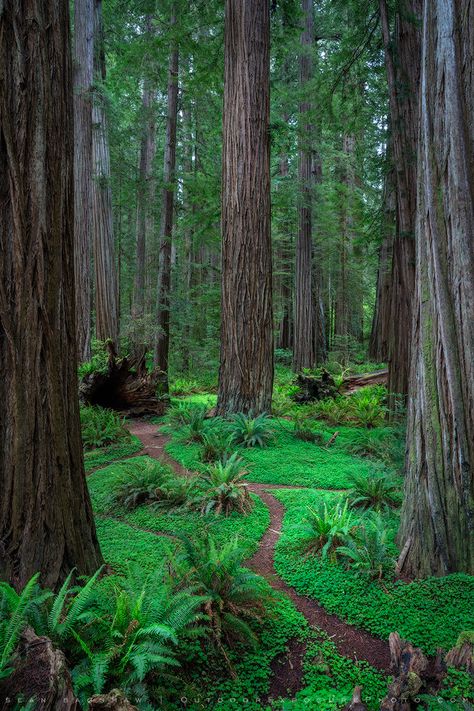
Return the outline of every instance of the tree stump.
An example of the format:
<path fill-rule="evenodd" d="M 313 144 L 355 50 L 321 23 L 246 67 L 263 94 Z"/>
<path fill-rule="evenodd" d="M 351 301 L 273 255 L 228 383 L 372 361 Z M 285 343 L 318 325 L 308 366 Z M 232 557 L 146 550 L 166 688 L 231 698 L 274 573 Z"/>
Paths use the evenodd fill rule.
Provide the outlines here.
<path fill-rule="evenodd" d="M 87 405 L 95 405 L 116 410 L 132 417 L 139 417 L 147 415 L 163 415 L 170 399 L 165 391 L 166 375 L 161 371 L 156 369 L 149 373 L 146 368 L 145 361 L 145 353 L 129 358 L 118 358 L 113 342 L 107 342 L 107 348 L 109 352 L 107 369 L 85 375 L 79 387 L 79 394 L 81 402 Z"/>
<path fill-rule="evenodd" d="M 330 397 L 334 398 L 340 393 L 331 375 L 324 369 L 320 378 L 314 375 L 299 373 L 294 383 L 299 387 L 299 391 L 293 396 L 293 400 L 298 403 L 302 404 Z"/>
<path fill-rule="evenodd" d="M 342 711 L 367 711 L 367 707 L 362 701 L 361 697 L 362 687 L 357 685 L 354 689 L 352 701 L 344 707 Z"/>
<path fill-rule="evenodd" d="M 22 708 L 30 700 L 34 700 L 37 704 L 33 707 L 44 711 L 79 711 L 80 707 L 72 688 L 71 680 L 64 655 L 60 650 L 55 649 L 49 637 L 38 637 L 31 628 L 27 627 L 22 634 L 18 650 L 18 660 L 14 672 L 0 686 L 0 711 L 9 711 L 17 705 Z"/>
<path fill-rule="evenodd" d="M 446 655 L 445 660 L 447 665 L 459 669 L 465 670 L 474 675 L 474 631 L 460 633 L 461 634 L 456 644 Z"/>

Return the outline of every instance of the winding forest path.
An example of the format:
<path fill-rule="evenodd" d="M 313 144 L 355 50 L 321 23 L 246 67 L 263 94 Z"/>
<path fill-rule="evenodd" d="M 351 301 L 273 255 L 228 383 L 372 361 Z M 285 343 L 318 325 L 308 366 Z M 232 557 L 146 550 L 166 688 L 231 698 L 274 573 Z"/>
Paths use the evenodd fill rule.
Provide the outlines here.
<path fill-rule="evenodd" d="M 277 574 L 274 564 L 275 546 L 281 534 L 283 518 L 285 511 L 284 507 L 271 493 L 268 489 L 302 489 L 306 487 L 253 483 L 249 482 L 249 490 L 259 496 L 269 509 L 270 523 L 261 540 L 257 551 L 247 562 L 248 566 L 267 579 L 274 589 L 287 595 L 312 627 L 322 629 L 334 643 L 339 654 L 355 661 L 365 660 L 378 670 L 388 673 L 390 668 L 390 654 L 388 642 L 374 636 L 367 632 L 345 622 L 334 615 L 330 614 L 313 599 L 299 594 L 295 589 L 285 583 Z M 298 639 L 290 640 L 287 653 L 274 661 L 272 665 L 273 676 L 268 698 L 293 697 L 302 686 L 303 666 L 305 644 Z M 169 465 L 181 476 L 190 476 L 190 472 L 167 454 L 164 447 L 171 439 L 158 429 L 156 424 L 152 424 L 142 421 L 137 421 L 129 428 L 131 433 L 140 439 L 143 444 L 143 450 L 151 457 Z"/>

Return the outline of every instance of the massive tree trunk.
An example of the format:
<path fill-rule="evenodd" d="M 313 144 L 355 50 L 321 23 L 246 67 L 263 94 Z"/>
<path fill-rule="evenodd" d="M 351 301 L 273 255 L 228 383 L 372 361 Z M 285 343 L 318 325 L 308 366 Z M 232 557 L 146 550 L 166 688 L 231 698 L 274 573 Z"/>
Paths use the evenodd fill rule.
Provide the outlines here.
<path fill-rule="evenodd" d="M 154 228 L 153 209 L 155 197 L 155 182 L 153 172 L 153 162 L 155 154 L 155 135 L 156 131 L 155 120 L 155 91 L 147 77 L 144 81 L 142 100 L 143 114 L 137 196 L 136 250 L 135 272 L 132 311 L 131 309 L 134 347 L 137 353 L 147 347 L 144 323 L 145 309 L 146 246 L 151 240 Z M 153 28 L 151 15 L 146 17 L 146 33 L 151 37 Z"/>
<path fill-rule="evenodd" d="M 94 572 L 101 560 L 83 468 L 77 391 L 73 253 L 74 243 L 73 194 L 73 112 L 72 75 L 69 47 L 69 3 L 64 0 L 32 1 L 9 0 L 0 11 L 0 235 L 0 437 L 0 577 L 9 580 L 19 590 L 35 572 L 41 571 L 41 583 L 55 588 L 75 566 L 82 575 Z"/>
<path fill-rule="evenodd" d="M 394 168 L 390 167 L 385 177 L 383 200 L 382 233 L 382 240 L 379 255 L 375 304 L 369 347 L 369 358 L 376 362 L 386 362 L 388 358 L 388 345 L 389 339 L 391 304 L 390 306 L 391 292 L 392 257 L 395 221 L 395 199 Z"/>
<path fill-rule="evenodd" d="M 395 34 L 393 42 L 390 33 L 386 0 L 380 0 L 380 9 L 382 32 L 385 49 L 386 64 L 390 101 L 392 140 L 396 181 L 397 223 L 393 247 L 389 352 L 389 390 L 393 393 L 407 394 L 408 390 L 408 379 L 411 355 L 415 261 L 416 173 L 416 156 L 417 152 L 419 104 L 418 96 L 420 68 L 420 22 L 422 0 L 401 0 L 395 23 Z"/>
<path fill-rule="evenodd" d="M 119 328 L 118 317 L 118 288 L 115 258 L 110 165 L 110 157 L 104 94 L 97 85 L 94 95 L 92 119 L 93 129 L 93 149 L 94 167 L 93 200 L 94 254 L 96 335 L 99 341 L 111 340 L 117 344 Z M 95 45 L 95 76 L 98 83 L 105 78 L 105 59 L 103 41 L 102 0 L 95 0 L 95 25 L 94 29 Z"/>
<path fill-rule="evenodd" d="M 269 82 L 270 13 L 268 0 L 225 0 L 225 75 L 223 137 L 222 212 L 222 281 L 221 354 L 217 412 L 222 415 L 238 411 L 259 413 L 270 410 L 273 380 L 272 257 L 271 252 L 270 217 Z"/>
<path fill-rule="evenodd" d="M 167 117 L 166 139 L 164 157 L 161 223 L 158 283 L 157 296 L 157 319 L 158 331 L 155 348 L 155 364 L 166 376 L 163 385 L 164 392 L 168 392 L 168 373 L 170 326 L 171 255 L 174 217 L 176 150 L 179 55 L 175 40 L 173 40 L 170 52 L 168 76 Z M 176 9 L 173 5 L 171 21 L 172 29 L 176 22 Z"/>
<path fill-rule="evenodd" d="M 316 362 L 315 307 L 313 277 L 312 205 L 313 195 L 313 150 L 312 139 L 313 129 L 308 116 L 312 106 L 307 100 L 301 102 L 299 109 L 301 124 L 300 128 L 298 164 L 299 190 L 299 224 L 296 242 L 294 342 L 293 367 L 295 371 L 313 367 Z M 302 6 L 304 27 L 301 38 L 300 75 L 300 87 L 302 92 L 308 93 L 307 83 L 312 79 L 312 51 L 314 36 L 313 0 L 302 0 Z"/>
<path fill-rule="evenodd" d="M 74 7 L 74 192 L 74 256 L 77 342 L 79 362 L 90 360 L 91 302 L 91 258 L 92 236 L 92 99 L 94 44 L 94 0 L 75 0 Z"/>
<path fill-rule="evenodd" d="M 408 452 L 405 494 L 399 539 L 403 552 L 399 564 L 404 573 L 415 576 L 440 575 L 456 571 L 474 572 L 474 254 L 473 250 L 474 218 L 474 177 L 471 157 L 474 151 L 474 2 L 470 0 L 425 0 L 422 48 L 420 149 L 418 156 L 417 273 L 413 354 L 408 421 Z"/>

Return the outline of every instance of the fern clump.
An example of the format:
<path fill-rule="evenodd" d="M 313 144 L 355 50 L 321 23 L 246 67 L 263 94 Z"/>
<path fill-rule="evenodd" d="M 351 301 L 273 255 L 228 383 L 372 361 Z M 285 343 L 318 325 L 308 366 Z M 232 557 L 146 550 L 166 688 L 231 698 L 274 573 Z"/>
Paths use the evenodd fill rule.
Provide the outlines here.
<path fill-rule="evenodd" d="M 248 472 L 243 465 L 243 460 L 234 452 L 231 456 L 208 466 L 206 470 L 200 477 L 202 487 L 200 496 L 201 500 L 201 512 L 206 513 L 213 511 L 217 514 L 229 515 L 234 511 L 241 513 L 248 513 L 252 507 L 252 501 L 248 491 L 247 484 L 244 479 Z"/>
<path fill-rule="evenodd" d="M 36 574 L 28 582 L 21 593 L 17 593 L 8 583 L 0 582 L 0 680 L 9 676 L 13 670 L 12 664 L 14 659 L 15 651 L 21 634 L 29 621 L 28 614 L 33 604 L 38 602 L 38 589 L 37 582 L 40 574 Z"/>
<path fill-rule="evenodd" d="M 307 423 L 306 419 L 300 416 L 293 419 L 293 433 L 296 438 L 302 441 L 309 442 L 322 446 L 325 442 L 325 438 L 322 432 L 313 430 Z"/>
<path fill-rule="evenodd" d="M 124 475 L 116 490 L 112 493 L 111 502 L 112 506 L 118 505 L 131 510 L 142 504 L 150 504 L 159 509 L 173 510 L 185 506 L 189 503 L 190 481 L 176 475 L 171 468 L 155 460 L 150 460 L 137 461 L 123 464 Z"/>
<path fill-rule="evenodd" d="M 328 555 L 335 559 L 337 548 L 353 536 L 356 528 L 354 517 L 348 506 L 347 499 L 343 505 L 341 501 L 332 508 L 328 507 L 327 503 L 323 503 L 316 509 L 308 507 L 306 517 L 301 528 L 303 536 L 298 545 L 309 554 L 318 555 L 325 559 Z"/>
<path fill-rule="evenodd" d="M 87 406 L 80 409 L 81 430 L 84 447 L 88 450 L 110 445 L 121 440 L 130 438 L 130 434 L 125 426 L 125 421 L 114 411 L 104 408 L 96 406 Z"/>
<path fill-rule="evenodd" d="M 197 422 L 203 422 L 207 412 L 207 406 L 200 405 L 184 402 L 179 402 L 168 409 L 166 416 L 166 422 L 170 425 L 179 428 Z"/>
<path fill-rule="evenodd" d="M 351 476 L 352 488 L 348 495 L 351 508 L 372 509 L 379 512 L 387 508 L 395 508 L 399 506 L 401 502 L 401 485 L 391 477 L 383 474 L 376 476 Z"/>
<path fill-rule="evenodd" d="M 266 603 L 270 598 L 270 593 L 262 578 L 242 566 L 244 554 L 236 537 L 220 545 L 208 534 L 201 539 L 193 541 L 187 537 L 179 536 L 183 543 L 183 552 L 179 560 L 178 574 L 192 585 L 206 600 L 203 606 L 203 610 L 207 616 L 207 630 L 216 647 L 230 666 L 226 646 L 232 647 L 238 642 L 256 645 L 257 639 L 254 627 L 262 623 L 266 613 Z"/>
<path fill-rule="evenodd" d="M 270 423 L 270 417 L 264 413 L 255 417 L 241 413 L 238 413 L 232 417 L 230 424 L 230 432 L 232 441 L 236 444 L 251 448 L 254 447 L 263 447 L 267 446 L 273 435 L 273 429 Z"/>
<path fill-rule="evenodd" d="M 395 560 L 388 541 L 388 532 L 385 526 L 383 519 L 380 515 L 372 515 L 358 528 L 356 536 L 347 539 L 345 545 L 338 547 L 337 554 L 346 560 L 348 566 L 362 575 L 372 579 L 380 579 L 393 576 L 395 564 Z"/>
<path fill-rule="evenodd" d="M 229 435 L 217 428 L 213 428 L 208 431 L 203 433 L 202 438 L 202 446 L 200 454 L 200 461 L 207 463 L 212 463 L 220 460 L 223 461 L 230 455 L 231 445 L 231 440 Z"/>

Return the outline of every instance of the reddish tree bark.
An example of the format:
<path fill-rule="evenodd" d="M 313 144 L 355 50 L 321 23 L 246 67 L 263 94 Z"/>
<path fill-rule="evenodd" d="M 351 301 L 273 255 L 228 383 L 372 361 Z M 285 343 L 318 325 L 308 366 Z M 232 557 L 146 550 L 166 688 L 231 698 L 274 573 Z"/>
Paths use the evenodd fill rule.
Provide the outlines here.
<path fill-rule="evenodd" d="M 225 78 L 223 128 L 222 224 L 222 278 L 221 353 L 217 412 L 222 415 L 238 411 L 259 413 L 270 410 L 273 380 L 272 266 L 270 225 L 269 76 L 270 14 L 269 0 L 225 0 Z"/>
<path fill-rule="evenodd" d="M 408 422 L 408 450 L 405 494 L 399 538 L 402 550 L 399 566 L 404 573 L 416 576 L 444 575 L 458 570 L 474 574 L 474 249 L 474 178 L 472 160 L 474 144 L 474 2 L 470 0 L 425 0 L 423 18 L 418 185 L 415 322 Z"/>
<path fill-rule="evenodd" d="M 41 571 L 41 583 L 55 588 L 75 566 L 81 574 L 90 574 L 102 563 L 83 468 L 78 403 L 74 289 L 73 144 L 73 103 L 69 37 L 69 3 L 65 0 L 7 0 L 0 14 L 0 400 L 2 407 L 0 422 L 0 470 L 2 495 L 0 502 L 0 575 L 20 589 L 36 571 Z"/>

